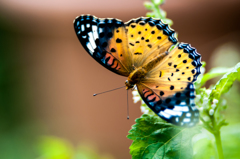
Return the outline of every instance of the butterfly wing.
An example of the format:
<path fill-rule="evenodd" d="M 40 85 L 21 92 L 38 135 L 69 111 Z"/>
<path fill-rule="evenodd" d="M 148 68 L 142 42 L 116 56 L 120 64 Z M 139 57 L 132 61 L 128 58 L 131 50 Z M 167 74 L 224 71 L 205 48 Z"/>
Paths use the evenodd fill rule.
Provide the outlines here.
<path fill-rule="evenodd" d="M 75 19 L 74 26 L 77 36 L 85 49 L 95 60 L 108 69 L 120 75 L 127 76 L 136 68 L 144 66 L 148 66 L 148 71 L 146 75 L 137 85 L 138 90 L 142 98 L 151 109 L 163 119 L 176 125 L 187 126 L 191 126 L 198 122 L 198 111 L 194 104 L 195 92 L 193 83 L 200 73 L 200 56 L 193 47 L 188 44 L 180 44 L 170 52 L 167 52 L 172 45 L 177 43 L 177 39 L 173 36 L 175 32 L 160 20 L 149 18 L 142 18 L 134 19 L 124 24 L 122 21 L 115 19 L 100 19 L 90 15 L 83 15 Z M 157 57 L 161 57 L 159 63 L 152 65 L 151 61 Z"/>
<path fill-rule="evenodd" d="M 100 19 L 90 15 L 83 15 L 76 18 L 74 22 L 74 27 L 78 38 L 82 45 L 89 54 L 98 62 L 106 68 L 120 75 L 128 76 L 130 72 L 130 67 L 132 67 L 131 60 L 131 54 L 128 53 L 128 49 L 126 31 L 124 23 L 122 21 L 115 19 Z"/>
<path fill-rule="evenodd" d="M 132 62 L 136 69 L 137 68 L 144 65 L 150 61 L 152 59 L 160 54 L 164 53 L 168 50 L 170 46 L 177 43 L 177 39 L 174 36 L 175 32 L 166 24 L 165 24 L 160 20 L 159 19 L 147 18 L 142 17 L 137 19 L 133 19 L 126 23 L 127 35 L 128 43 L 129 47 L 129 51 L 132 57 Z"/>
<path fill-rule="evenodd" d="M 195 91 L 193 83 L 197 78 L 200 73 L 200 69 L 201 65 L 200 58 L 201 56 L 197 53 L 195 49 L 188 44 L 180 43 L 177 47 L 172 50 L 168 55 L 164 57 L 160 63 L 154 68 L 148 72 L 146 76 L 137 86 L 139 92 L 142 98 L 147 105 L 158 115 L 165 120 L 172 123 L 176 125 L 185 126 L 193 126 L 198 122 L 199 118 L 199 113 L 194 101 L 195 95 Z"/>
<path fill-rule="evenodd" d="M 166 52 L 170 46 L 177 43 L 177 40 L 174 36 L 174 31 L 170 29 L 168 25 L 164 23 L 160 20 L 149 18 L 140 18 L 131 20 L 125 24 L 121 20 L 106 18 L 108 19 L 102 19 L 89 15 L 83 15 L 75 19 L 74 24 L 75 31 L 82 45 L 89 54 L 97 61 L 102 65 L 108 69 L 116 73 L 124 76 L 128 76 L 134 69 L 147 63 L 151 59 L 157 56 L 158 54 Z"/>

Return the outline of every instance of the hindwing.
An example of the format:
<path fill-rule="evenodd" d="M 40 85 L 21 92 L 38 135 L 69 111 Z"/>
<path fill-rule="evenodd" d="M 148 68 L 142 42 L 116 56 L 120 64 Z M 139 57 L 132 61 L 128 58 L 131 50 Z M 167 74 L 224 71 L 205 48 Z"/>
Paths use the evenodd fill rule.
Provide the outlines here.
<path fill-rule="evenodd" d="M 154 112 L 167 121 L 172 123 L 176 125 L 187 126 L 193 126 L 198 122 L 199 118 L 199 113 L 194 101 L 195 95 L 195 91 L 193 83 L 197 78 L 200 73 L 200 66 L 201 68 L 200 57 L 201 57 L 196 51 L 196 49 L 192 47 L 188 44 L 180 43 L 177 47 L 172 50 L 169 54 L 162 59 L 157 66 L 148 72 L 145 78 L 144 77 L 138 85 L 137 83 L 138 90 L 141 96 L 144 101 Z"/>

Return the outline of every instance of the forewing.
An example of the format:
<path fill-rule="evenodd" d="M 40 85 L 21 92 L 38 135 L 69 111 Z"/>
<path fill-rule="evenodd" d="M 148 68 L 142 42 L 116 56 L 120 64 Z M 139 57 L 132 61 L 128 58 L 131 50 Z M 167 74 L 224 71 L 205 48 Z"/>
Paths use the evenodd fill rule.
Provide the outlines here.
<path fill-rule="evenodd" d="M 159 19 L 147 18 L 141 17 L 143 18 L 133 19 L 126 23 L 127 35 L 128 41 L 129 51 L 132 55 L 132 62 L 135 68 L 146 65 L 151 59 L 169 50 L 170 46 L 177 43 L 177 39 L 175 37 L 175 32 L 166 24 L 165 24 L 160 20 Z"/>
<path fill-rule="evenodd" d="M 82 45 L 85 49 L 95 60 L 108 69 L 120 75 L 128 76 L 130 72 L 131 61 L 131 54 L 128 53 L 128 49 L 126 31 L 124 23 L 122 21 L 115 19 L 100 19 L 90 15 L 83 15 L 76 18 L 74 22 L 74 27 L 78 38 Z"/>
<path fill-rule="evenodd" d="M 193 83 L 197 78 L 200 73 L 200 69 L 201 65 L 200 58 L 201 56 L 197 53 L 195 49 L 188 44 L 181 43 L 175 48 L 165 57 L 162 60 L 155 68 L 148 72 L 145 78 L 137 85 L 139 93 L 144 101 L 154 112 L 167 121 L 172 123 L 176 125 L 187 126 L 193 126 L 198 122 L 199 118 L 199 113 L 194 101 L 195 95 L 195 91 Z"/>

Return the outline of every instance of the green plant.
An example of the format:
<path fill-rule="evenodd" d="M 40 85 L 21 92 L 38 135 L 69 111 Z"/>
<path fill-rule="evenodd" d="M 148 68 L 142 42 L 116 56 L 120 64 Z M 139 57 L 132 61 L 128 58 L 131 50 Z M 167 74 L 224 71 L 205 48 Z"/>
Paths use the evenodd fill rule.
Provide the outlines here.
<path fill-rule="evenodd" d="M 229 91 L 235 81 L 240 79 L 240 62 L 234 68 L 225 68 L 221 67 L 212 69 L 204 75 L 206 62 L 202 62 L 203 65 L 201 69 L 202 74 L 200 75 L 195 83 L 196 91 L 196 97 L 195 101 L 200 111 L 200 124 L 192 128 L 182 128 L 167 123 L 154 114 L 140 98 L 137 91 L 133 91 L 133 98 L 135 103 L 141 100 L 141 109 L 144 114 L 140 118 L 136 119 L 136 123 L 129 132 L 128 138 L 134 141 L 130 147 L 130 153 L 133 159 L 157 159 L 161 158 L 165 159 L 170 158 L 196 159 L 209 158 L 217 158 L 221 159 L 224 158 L 222 141 L 220 135 L 222 126 L 227 125 L 226 119 L 221 112 L 227 108 L 227 102 L 223 95 Z M 151 11 L 146 14 L 149 17 L 161 18 L 165 23 L 172 25 L 172 21 L 166 18 L 166 13 L 158 6 L 164 3 L 164 0 L 152 0 L 144 3 L 145 7 Z M 236 126 L 231 126 L 231 130 L 236 130 L 234 134 L 233 131 L 225 131 L 224 137 L 228 136 L 229 140 L 233 143 L 240 141 L 236 131 L 239 132 Z M 203 87 L 206 82 L 216 77 L 223 75 L 221 79 L 216 84 L 212 85 L 208 88 Z M 225 155 L 229 156 L 226 158 L 235 158 L 239 157 L 239 152 L 232 153 L 228 153 L 230 144 L 226 149 Z M 229 143 L 223 140 L 226 145 Z"/>
<path fill-rule="evenodd" d="M 69 142 L 68 141 L 57 137 L 51 136 L 44 136 L 40 138 L 39 137 L 38 150 L 37 148 L 39 156 L 37 159 L 113 159 L 113 157 L 112 156 L 107 154 L 101 155 L 99 154 L 97 149 L 93 146 L 87 143 L 83 144 L 79 144 L 76 148 Z"/>

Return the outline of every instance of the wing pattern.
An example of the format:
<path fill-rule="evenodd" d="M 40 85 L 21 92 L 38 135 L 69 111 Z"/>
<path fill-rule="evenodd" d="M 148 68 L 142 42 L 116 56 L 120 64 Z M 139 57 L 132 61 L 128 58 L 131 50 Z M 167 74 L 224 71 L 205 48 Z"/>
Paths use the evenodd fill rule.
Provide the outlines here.
<path fill-rule="evenodd" d="M 195 91 L 193 83 L 197 78 L 200 73 L 200 69 L 201 65 L 200 58 L 201 56 L 197 53 L 195 48 L 192 47 L 188 44 L 180 43 L 177 47 L 170 52 L 153 70 L 149 72 L 143 80 L 137 85 L 139 93 L 144 101 L 154 112 L 167 121 L 172 123 L 176 125 L 185 126 L 192 126 L 198 123 L 199 115 L 198 109 L 196 108 L 194 100 L 195 96 Z"/>
<path fill-rule="evenodd" d="M 122 21 L 115 19 L 100 19 L 90 15 L 83 15 L 75 19 L 74 24 L 75 31 L 80 42 L 85 49 L 95 60 L 108 69 L 120 75 L 127 76 L 129 75 L 129 71 L 125 65 L 123 64 L 124 58 L 127 59 L 128 52 L 126 42 L 126 36 L 124 24 Z M 115 37 L 117 33 L 121 38 L 121 39 Z"/>
<path fill-rule="evenodd" d="M 130 20 L 130 21 L 125 24 L 126 25 L 128 42 L 129 48 L 129 53 L 132 54 L 132 62 L 133 64 L 136 68 L 142 66 L 146 64 L 152 59 L 160 54 L 167 52 L 171 45 L 175 44 L 177 43 L 177 39 L 175 37 L 175 31 L 171 29 L 168 25 L 163 23 L 161 20 L 157 19 L 140 17 L 140 18 Z"/>
<path fill-rule="evenodd" d="M 178 42 L 175 36 L 175 31 L 158 19 L 141 17 L 136 19 L 132 19 L 124 24 L 121 20 L 110 18 L 103 19 L 88 15 L 83 15 L 76 18 L 74 22 L 75 31 L 80 42 L 87 52 L 98 62 L 106 68 L 117 74 L 124 76 L 128 76 L 129 81 L 135 82 L 140 95 L 145 103 L 159 116 L 170 123 L 181 126 L 192 126 L 199 122 L 199 112 L 194 102 L 195 94 L 195 89 L 193 84 L 200 73 L 201 61 L 201 56 L 197 53 L 196 49 L 185 43 L 179 43 L 173 50 L 169 51 L 171 46 L 175 45 Z M 136 74 L 131 75 L 136 72 Z"/>

